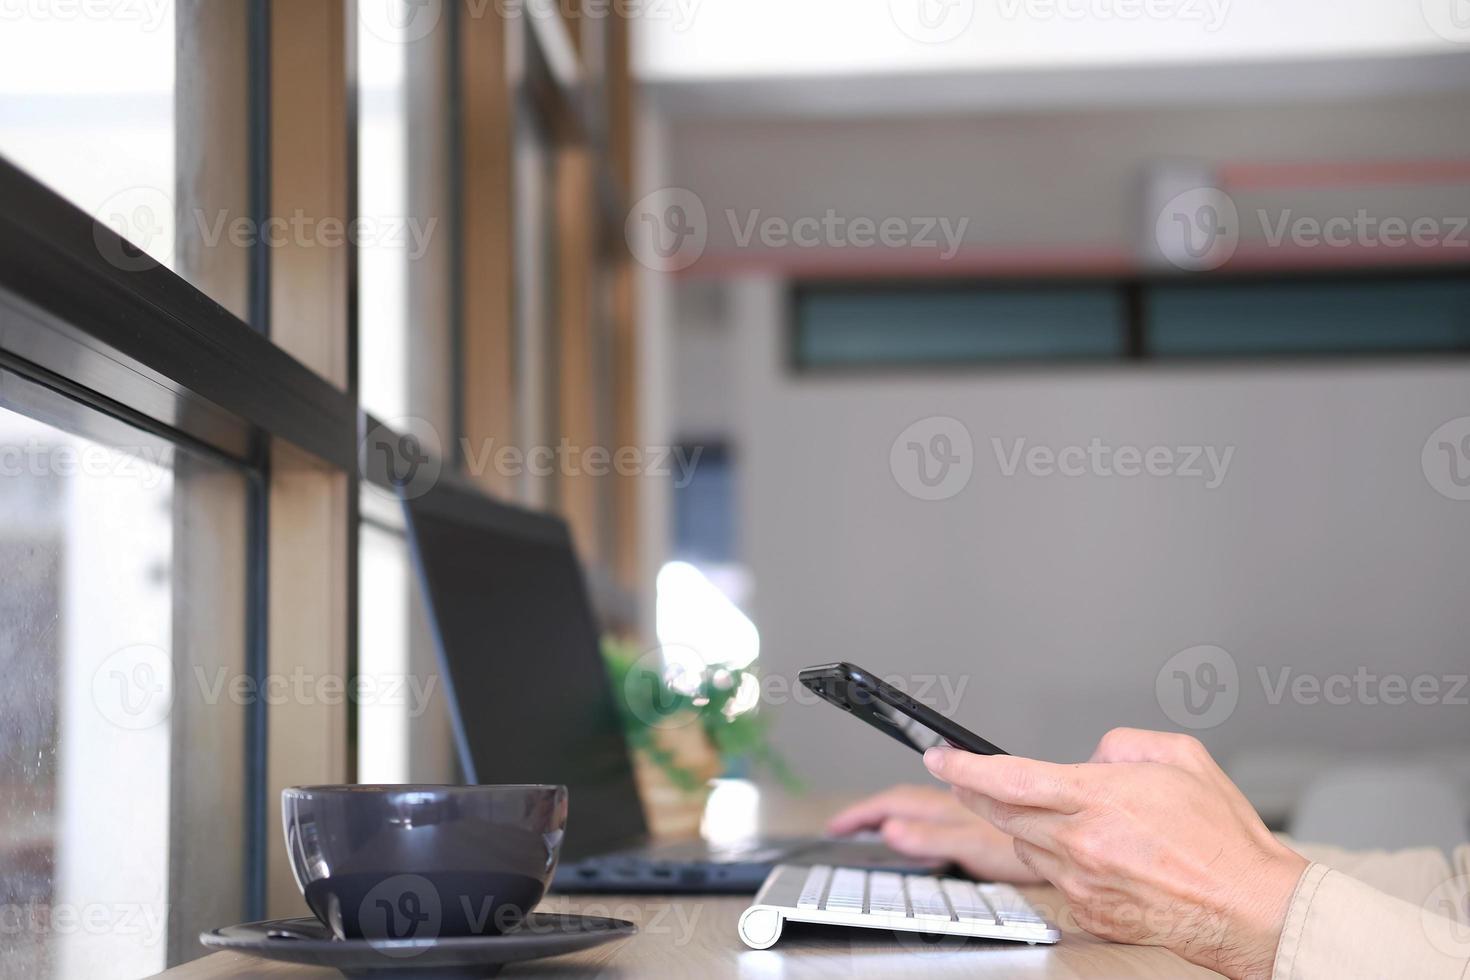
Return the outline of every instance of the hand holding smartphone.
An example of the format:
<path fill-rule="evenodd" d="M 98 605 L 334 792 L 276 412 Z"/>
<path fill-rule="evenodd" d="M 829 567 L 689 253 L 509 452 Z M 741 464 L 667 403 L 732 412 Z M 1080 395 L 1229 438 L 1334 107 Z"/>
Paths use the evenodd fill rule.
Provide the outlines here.
<path fill-rule="evenodd" d="M 984 755 L 1004 755 L 1008 753 L 905 694 L 868 671 L 845 662 L 806 667 L 799 674 L 799 681 L 824 699 L 922 754 L 927 748 L 942 744 Z"/>

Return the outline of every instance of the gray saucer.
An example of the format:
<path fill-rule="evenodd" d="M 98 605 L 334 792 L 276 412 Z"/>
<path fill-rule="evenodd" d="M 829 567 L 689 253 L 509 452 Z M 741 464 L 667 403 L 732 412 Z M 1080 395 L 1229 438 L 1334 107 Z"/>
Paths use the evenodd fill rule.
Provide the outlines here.
<path fill-rule="evenodd" d="M 315 917 L 290 918 L 229 926 L 200 934 L 200 942 L 206 946 L 291 963 L 335 968 L 350 977 L 387 977 L 408 975 L 443 980 L 474 980 L 495 975 L 503 964 L 569 953 L 633 936 L 638 930 L 634 923 L 612 918 L 562 914 L 532 913 L 518 929 L 498 936 L 475 936 L 406 940 L 339 940 Z"/>

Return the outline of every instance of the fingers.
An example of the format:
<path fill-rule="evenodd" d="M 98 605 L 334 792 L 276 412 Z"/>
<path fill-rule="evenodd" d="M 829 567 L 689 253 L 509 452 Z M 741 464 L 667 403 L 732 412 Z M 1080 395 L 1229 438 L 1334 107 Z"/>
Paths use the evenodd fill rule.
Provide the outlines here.
<path fill-rule="evenodd" d="M 1200 741 L 1192 736 L 1176 733 L 1159 732 L 1127 728 L 1116 728 L 1104 735 L 1090 761 L 1100 763 L 1160 763 L 1173 765 L 1193 771 L 1203 771 L 1216 768 L 1213 759 Z"/>
<path fill-rule="evenodd" d="M 965 806 L 1002 832 L 1040 847 L 1057 850 L 1056 836 L 1059 829 L 1070 817 L 1051 810 L 1008 804 L 962 788 L 956 788 L 956 795 Z"/>
<path fill-rule="evenodd" d="M 882 835 L 885 843 L 899 853 L 916 858 L 958 861 L 976 847 L 976 827 L 969 826 L 892 818 L 882 824 Z"/>
<path fill-rule="evenodd" d="M 951 801 L 946 794 L 929 787 L 898 786 L 866 799 L 841 811 L 829 820 L 826 828 L 828 833 L 838 835 L 848 834 L 861 830 L 878 828 L 890 817 L 947 822 L 953 822 L 955 811 Z"/>
<path fill-rule="evenodd" d="M 1014 842 L 1014 849 L 1017 859 L 1026 867 L 1038 876 L 1056 885 L 1061 879 L 1065 870 L 1065 864 L 1056 854 L 1030 842 L 1017 838 Z"/>
<path fill-rule="evenodd" d="M 944 781 L 1001 802 L 1022 806 L 1037 807 L 1064 813 L 1074 813 L 1081 809 L 1087 796 L 1087 778 L 1080 767 L 1064 766 L 1011 756 L 983 756 L 949 748 L 935 747 L 926 751 L 923 761 L 933 774 Z"/>

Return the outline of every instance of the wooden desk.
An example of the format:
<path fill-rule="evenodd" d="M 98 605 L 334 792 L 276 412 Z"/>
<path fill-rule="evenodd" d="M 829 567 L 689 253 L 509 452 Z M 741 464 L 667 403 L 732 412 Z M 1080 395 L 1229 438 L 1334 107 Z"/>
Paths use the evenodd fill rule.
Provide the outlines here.
<path fill-rule="evenodd" d="M 749 897 L 550 896 L 541 909 L 607 915 L 638 922 L 641 933 L 626 942 L 571 955 L 505 967 L 500 977 L 671 978 L 770 980 L 849 976 L 946 978 L 1026 980 L 1030 978 L 1116 978 L 1120 980 L 1218 978 L 1218 974 L 1195 967 L 1161 949 L 1103 943 L 1076 928 L 1054 888 L 1023 888 L 1027 897 L 1063 928 L 1064 939 L 1052 947 L 992 942 L 943 940 L 932 946 L 919 937 L 864 930 L 824 929 L 788 924 L 780 942 L 770 950 L 754 951 L 744 946 L 736 932 L 737 919 L 750 902 Z M 167 980 L 341 980 L 337 971 L 277 964 L 232 953 L 217 953 L 159 975 Z M 839 801 L 827 799 L 779 799 L 762 797 L 758 821 L 768 834 L 812 831 Z"/>

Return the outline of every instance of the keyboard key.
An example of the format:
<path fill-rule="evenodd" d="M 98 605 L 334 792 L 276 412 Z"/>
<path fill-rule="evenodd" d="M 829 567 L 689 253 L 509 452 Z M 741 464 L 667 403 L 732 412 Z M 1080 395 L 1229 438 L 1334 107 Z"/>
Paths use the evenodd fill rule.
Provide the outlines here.
<path fill-rule="evenodd" d="M 868 877 L 868 911 L 873 914 L 881 914 L 907 916 L 909 912 L 901 875 L 890 872 L 871 872 Z"/>
<path fill-rule="evenodd" d="M 1034 911 L 1016 889 L 1010 885 L 978 885 L 978 891 L 995 910 L 997 919 L 1001 924 L 1039 924 L 1045 921 Z"/>
<path fill-rule="evenodd" d="M 954 921 L 954 916 L 938 879 L 934 877 L 920 876 L 911 876 L 906 878 L 908 894 L 914 918 L 931 920 Z"/>
<path fill-rule="evenodd" d="M 866 872 L 857 869 L 843 868 L 834 872 L 824 908 L 831 911 L 865 912 L 866 888 Z"/>
<path fill-rule="evenodd" d="M 797 905 L 797 909 L 821 909 L 821 901 L 832 873 L 831 866 L 817 865 L 810 869 L 802 888 Z"/>
<path fill-rule="evenodd" d="M 996 925 L 997 921 L 990 906 L 972 883 L 953 879 L 944 879 L 941 884 L 945 894 L 954 910 L 956 918 L 962 922 L 978 922 Z"/>
<path fill-rule="evenodd" d="M 767 949 L 779 936 L 779 922 L 785 920 L 904 932 L 944 932 L 949 934 L 1035 943 L 1056 943 L 1061 933 L 1037 913 L 1017 890 L 1005 885 L 977 885 L 964 880 L 866 870 L 832 865 L 803 866 L 782 864 L 775 868 L 762 891 L 765 902 L 748 910 L 739 927 L 742 940 L 753 948 Z M 787 896 L 772 903 L 776 895 Z"/>

